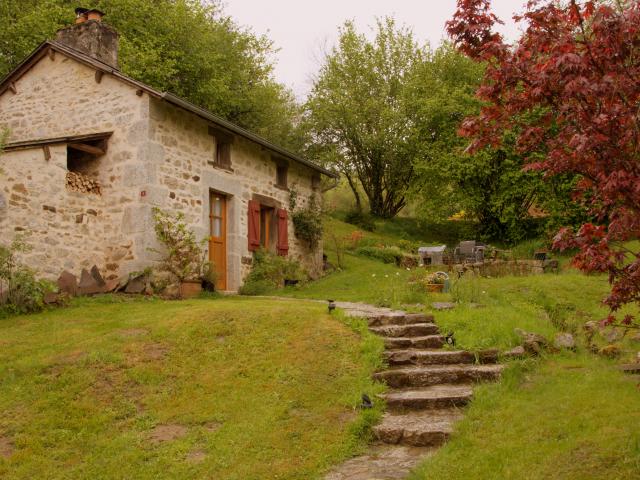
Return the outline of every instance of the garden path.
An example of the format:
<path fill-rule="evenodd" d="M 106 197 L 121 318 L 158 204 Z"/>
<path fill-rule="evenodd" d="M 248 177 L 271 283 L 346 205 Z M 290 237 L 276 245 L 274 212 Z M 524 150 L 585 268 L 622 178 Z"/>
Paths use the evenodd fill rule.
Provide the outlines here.
<path fill-rule="evenodd" d="M 336 302 L 336 306 L 344 310 L 347 315 L 366 318 L 371 331 L 384 337 L 387 369 L 375 374 L 375 378 L 386 383 L 390 388 L 383 396 L 388 410 L 380 423 L 374 429 L 376 441 L 366 454 L 349 460 L 334 469 L 325 476 L 325 480 L 397 480 L 405 478 L 414 467 L 446 441 L 452 431 L 453 424 L 462 417 L 461 407 L 468 403 L 472 398 L 474 382 L 498 380 L 503 367 L 497 363 L 498 351 L 471 352 L 445 348 L 447 338 L 441 334 L 431 315 L 413 314 L 359 303 Z"/>

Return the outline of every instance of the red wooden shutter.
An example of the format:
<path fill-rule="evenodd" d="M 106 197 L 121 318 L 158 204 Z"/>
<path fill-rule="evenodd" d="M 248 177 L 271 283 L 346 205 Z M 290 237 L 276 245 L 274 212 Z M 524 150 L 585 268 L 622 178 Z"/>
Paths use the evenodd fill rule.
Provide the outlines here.
<path fill-rule="evenodd" d="M 251 199 L 248 203 L 248 247 L 249 251 L 254 251 L 260 249 L 260 203 Z"/>
<path fill-rule="evenodd" d="M 278 255 L 285 256 L 288 254 L 289 247 L 288 242 L 288 212 L 284 209 L 278 209 L 278 236 L 277 249 Z"/>

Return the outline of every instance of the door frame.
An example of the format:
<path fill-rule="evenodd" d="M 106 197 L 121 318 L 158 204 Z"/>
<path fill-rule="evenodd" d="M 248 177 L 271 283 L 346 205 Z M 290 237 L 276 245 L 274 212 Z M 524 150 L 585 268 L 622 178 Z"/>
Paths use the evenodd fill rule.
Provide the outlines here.
<path fill-rule="evenodd" d="M 216 282 L 216 290 L 227 290 L 228 284 L 228 263 L 227 259 L 228 253 L 228 237 L 227 233 L 228 227 L 228 195 L 214 190 L 210 190 L 209 195 L 209 236 L 209 261 L 214 261 L 214 245 L 222 245 L 222 263 L 220 266 L 216 261 L 216 270 L 220 276 Z M 214 201 L 214 197 L 218 197 L 222 199 L 222 207 L 220 216 L 214 216 L 213 211 Z M 221 221 L 221 234 L 218 238 L 213 236 L 213 226 L 214 218 L 219 218 Z"/>

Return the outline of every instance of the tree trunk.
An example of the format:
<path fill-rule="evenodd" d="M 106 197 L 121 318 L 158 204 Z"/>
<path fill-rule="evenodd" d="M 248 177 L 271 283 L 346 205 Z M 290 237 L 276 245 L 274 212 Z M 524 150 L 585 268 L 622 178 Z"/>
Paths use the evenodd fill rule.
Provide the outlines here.
<path fill-rule="evenodd" d="M 362 205 L 360 195 L 357 189 L 357 185 L 354 182 L 350 175 L 345 173 L 345 177 L 346 177 L 349 185 L 354 195 L 355 200 L 356 204 L 356 209 L 358 212 L 362 212 Z"/>

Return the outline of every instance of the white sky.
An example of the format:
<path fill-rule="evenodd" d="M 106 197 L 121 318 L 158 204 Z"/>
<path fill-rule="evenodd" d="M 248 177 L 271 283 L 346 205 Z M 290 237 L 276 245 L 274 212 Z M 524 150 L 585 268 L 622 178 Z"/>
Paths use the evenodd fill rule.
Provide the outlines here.
<path fill-rule="evenodd" d="M 435 48 L 445 36 L 444 24 L 454 14 L 456 0 L 318 0 L 314 1 L 296 0 L 224 0 L 226 13 L 232 16 L 237 23 L 251 28 L 255 33 L 267 35 L 280 50 L 277 55 L 276 78 L 293 89 L 298 97 L 304 97 L 310 88 L 312 75 L 317 72 L 323 52 L 333 46 L 337 38 L 337 28 L 346 20 L 353 20 L 360 31 L 369 34 L 376 17 L 391 15 L 395 17 L 397 22 L 411 28 L 419 41 L 428 41 Z M 517 30 L 511 18 L 514 11 L 520 11 L 526 0 L 493 0 L 493 10 L 506 24 L 499 30 L 510 40 L 517 38 Z"/>

